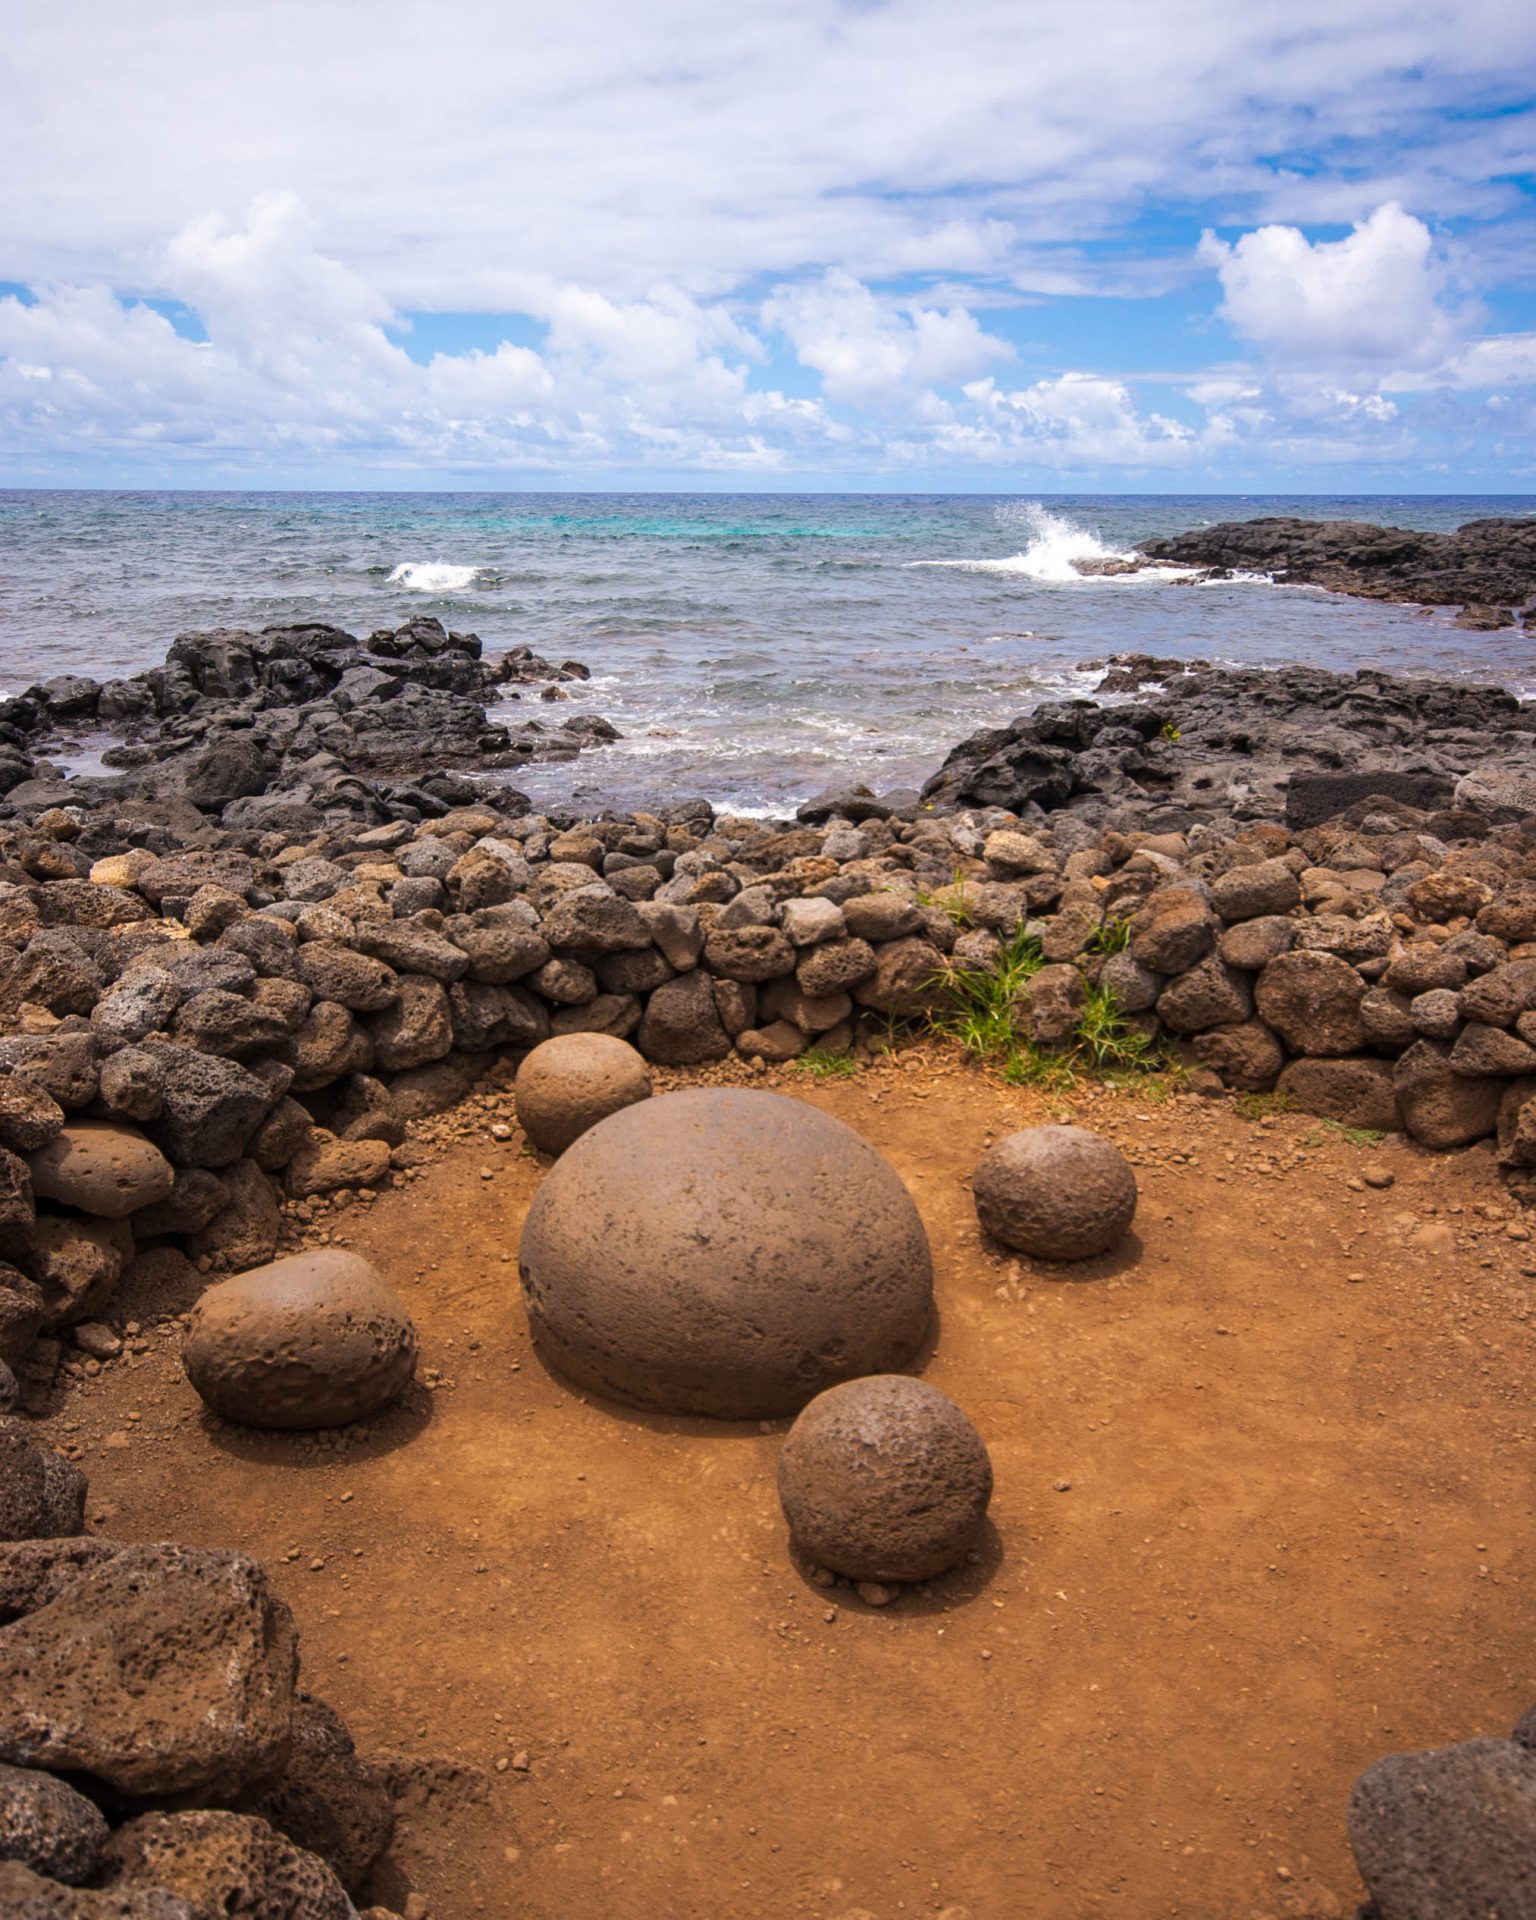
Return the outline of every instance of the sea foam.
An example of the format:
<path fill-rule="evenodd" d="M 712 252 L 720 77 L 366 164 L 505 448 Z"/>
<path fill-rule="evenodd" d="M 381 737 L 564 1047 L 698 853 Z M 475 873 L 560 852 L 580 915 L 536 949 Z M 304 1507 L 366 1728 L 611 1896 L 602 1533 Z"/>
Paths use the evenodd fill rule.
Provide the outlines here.
<path fill-rule="evenodd" d="M 1164 582 L 1189 578 L 1195 569 L 1168 566 L 1146 567 L 1134 573 L 1102 575 L 1082 572 L 1082 563 L 1136 560 L 1135 551 L 1108 546 L 1095 532 L 1036 502 L 999 510 L 998 518 L 1005 527 L 1021 522 L 1034 534 L 1026 549 L 1007 556 L 909 562 L 917 567 L 942 567 L 1003 576 L 1015 576 L 1045 585 L 1094 583 L 1126 584 Z"/>
<path fill-rule="evenodd" d="M 472 587 L 481 571 L 478 567 L 435 562 L 406 562 L 396 566 L 388 576 L 389 582 L 403 586 L 410 591 L 428 593 L 452 593 Z"/>

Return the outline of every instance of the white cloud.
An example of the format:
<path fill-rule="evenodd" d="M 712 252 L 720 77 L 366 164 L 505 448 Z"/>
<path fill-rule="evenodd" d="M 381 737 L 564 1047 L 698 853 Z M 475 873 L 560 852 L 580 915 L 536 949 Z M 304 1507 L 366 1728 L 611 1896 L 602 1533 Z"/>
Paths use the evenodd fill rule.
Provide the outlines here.
<path fill-rule="evenodd" d="M 1383 369 L 1434 364 L 1444 354 L 1454 334 L 1454 319 L 1440 304 L 1446 280 L 1428 226 L 1394 202 L 1377 209 L 1341 240 L 1311 242 L 1294 226 L 1265 226 L 1228 245 L 1207 232 L 1201 243 L 1200 256 L 1217 268 L 1224 294 L 1223 313 L 1241 335 L 1272 358 L 1304 364 L 1362 361 Z"/>
<path fill-rule="evenodd" d="M 1087 0 L 1065 11 L 996 0 L 793 1 L 723 10 L 705 0 L 591 0 L 555 10 L 524 0 L 455 0 L 362 12 L 349 0 L 270 0 L 246 9 L 149 0 L 115 13 L 95 0 L 12 10 L 0 75 L 7 176 L 1 273 L 24 282 L 94 280 L 141 289 L 164 236 L 216 206 L 231 214 L 264 192 L 294 191 L 313 212 L 320 243 L 397 306 L 499 311 L 525 276 L 597 287 L 613 299 L 645 298 L 661 282 L 707 297 L 759 274 L 779 278 L 839 267 L 865 281 L 901 273 L 997 276 L 1047 288 L 1108 273 L 1080 247 L 1148 205 L 1222 201 L 1232 221 L 1357 219 L 1390 196 L 1435 217 L 1508 208 L 1529 120 L 1483 110 L 1516 101 L 1536 54 L 1536 15 L 1507 1 L 1230 0 Z M 1305 151 L 1305 172 L 1270 158 Z"/>
<path fill-rule="evenodd" d="M 788 336 L 800 361 L 820 374 L 829 399 L 865 401 L 900 389 L 950 385 L 972 377 L 994 361 L 1012 357 L 1009 344 L 984 332 L 970 312 L 957 306 L 942 310 L 913 304 L 904 310 L 879 298 L 845 272 L 833 270 L 814 285 L 780 287 L 763 307 L 763 322 Z"/>
<path fill-rule="evenodd" d="M 1039 381 L 1025 390 L 1003 391 L 991 377 L 968 384 L 963 392 L 972 412 L 937 435 L 940 446 L 981 459 L 1030 462 L 1051 468 L 1137 468 L 1187 464 L 1203 450 L 1200 437 L 1187 425 L 1160 413 L 1139 414 L 1130 391 L 1121 381 L 1070 371 L 1059 378 Z"/>

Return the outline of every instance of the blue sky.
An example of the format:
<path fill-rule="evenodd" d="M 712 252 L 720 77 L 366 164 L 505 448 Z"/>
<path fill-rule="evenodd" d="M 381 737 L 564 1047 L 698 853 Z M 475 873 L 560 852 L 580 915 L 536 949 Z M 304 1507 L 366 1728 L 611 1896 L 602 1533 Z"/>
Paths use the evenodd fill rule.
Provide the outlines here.
<path fill-rule="evenodd" d="M 729 18 L 704 0 L 403 4 L 276 0 L 245 10 L 64 0 L 11 23 L 0 58 L 7 183 L 0 205 L 0 485 L 435 486 L 1536 492 L 1536 8 L 1506 0 L 1391 5 L 1372 0 L 1085 0 L 1067 11 L 1026 0 L 785 0 Z"/>

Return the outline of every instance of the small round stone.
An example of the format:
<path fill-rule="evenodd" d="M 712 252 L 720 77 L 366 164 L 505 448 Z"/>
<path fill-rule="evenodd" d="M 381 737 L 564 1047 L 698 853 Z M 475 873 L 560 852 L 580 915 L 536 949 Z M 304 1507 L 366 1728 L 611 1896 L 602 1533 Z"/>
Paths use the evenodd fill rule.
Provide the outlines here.
<path fill-rule="evenodd" d="M 175 1178 L 173 1166 L 148 1139 L 134 1129 L 106 1122 L 86 1120 L 66 1124 L 53 1139 L 27 1157 L 35 1195 L 99 1218 L 118 1219 L 169 1197 Z"/>
<path fill-rule="evenodd" d="M 906 1375 L 878 1375 L 850 1381 L 820 1394 L 800 1414 L 786 1439 L 778 1471 L 779 1496 L 794 1544 L 807 1559 L 857 1582 L 912 1582 L 934 1577 L 959 1561 L 974 1542 L 991 1498 L 992 1470 L 988 1452 L 966 1414 L 939 1389 Z"/>
<path fill-rule="evenodd" d="M 518 1070 L 513 1092 L 518 1120 L 532 1144 L 540 1151 L 558 1156 L 591 1127 L 607 1117 L 651 1096 L 652 1086 L 647 1064 L 637 1050 L 619 1039 L 593 1032 L 553 1036 L 533 1048 Z"/>
<path fill-rule="evenodd" d="M 1112 1143 L 1080 1127 L 1051 1125 L 1026 1129 L 1003 1138 L 981 1158 L 973 1177 L 973 1197 L 982 1227 L 1011 1248 L 1048 1260 L 1071 1261 L 1103 1254 L 1119 1241 L 1132 1224 L 1138 1197 L 1136 1179 L 1128 1162 Z"/>
<path fill-rule="evenodd" d="M 759 1419 L 794 1411 L 836 1381 L 907 1365 L 926 1335 L 933 1300 L 931 1256 L 920 1216 L 894 1169 L 851 1129 L 798 1099 L 736 1088 L 694 1088 L 638 1102 L 580 1136 L 546 1177 L 528 1213 L 520 1249 L 520 1269 L 533 1336 L 545 1361 L 575 1383 L 621 1400 L 676 1413 Z"/>
<path fill-rule="evenodd" d="M 190 1383 L 213 1411 L 234 1423 L 260 1428 L 316 1430 L 340 1426 L 373 1414 L 395 1401 L 413 1376 L 417 1354 L 416 1333 L 401 1301 L 366 1260 L 337 1248 L 289 1256 L 210 1286 L 192 1308 L 182 1352 Z"/>

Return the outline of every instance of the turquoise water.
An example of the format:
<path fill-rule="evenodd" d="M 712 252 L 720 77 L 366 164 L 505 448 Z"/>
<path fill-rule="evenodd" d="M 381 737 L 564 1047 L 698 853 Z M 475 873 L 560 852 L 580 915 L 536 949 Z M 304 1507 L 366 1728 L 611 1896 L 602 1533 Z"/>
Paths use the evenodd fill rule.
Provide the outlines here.
<path fill-rule="evenodd" d="M 179 631 L 319 618 L 363 633 L 424 611 L 481 636 L 491 652 L 519 643 L 593 668 L 574 705 L 612 718 L 624 742 L 521 779 L 539 801 L 632 804 L 701 792 L 721 803 L 776 809 L 834 780 L 862 778 L 881 788 L 919 781 L 964 734 L 1089 683 L 1078 663 L 1125 649 L 1266 665 L 1290 662 L 1474 675 L 1536 690 L 1536 634 L 1463 634 L 1441 613 L 1376 605 L 1256 580 L 1191 586 L 1168 574 L 1086 581 L 1072 574 L 1071 558 L 1122 551 L 1145 537 L 1271 512 L 1354 518 L 1448 530 L 1473 517 L 1536 513 L 1536 497 L 848 496 L 0 492 L 0 686 L 13 689 L 64 670 L 109 677 L 157 664 Z"/>

